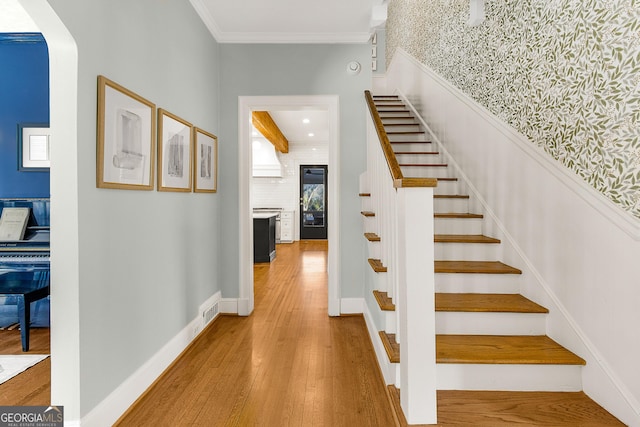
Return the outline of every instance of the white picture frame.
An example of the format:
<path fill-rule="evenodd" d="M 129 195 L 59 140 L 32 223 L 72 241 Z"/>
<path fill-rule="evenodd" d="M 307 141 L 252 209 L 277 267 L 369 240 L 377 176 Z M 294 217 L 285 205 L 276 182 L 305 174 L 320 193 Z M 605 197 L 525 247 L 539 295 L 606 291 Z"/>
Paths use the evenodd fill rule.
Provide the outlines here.
<path fill-rule="evenodd" d="M 21 124 L 18 129 L 19 139 L 19 171 L 47 171 L 50 167 L 50 130 L 47 124 Z"/>

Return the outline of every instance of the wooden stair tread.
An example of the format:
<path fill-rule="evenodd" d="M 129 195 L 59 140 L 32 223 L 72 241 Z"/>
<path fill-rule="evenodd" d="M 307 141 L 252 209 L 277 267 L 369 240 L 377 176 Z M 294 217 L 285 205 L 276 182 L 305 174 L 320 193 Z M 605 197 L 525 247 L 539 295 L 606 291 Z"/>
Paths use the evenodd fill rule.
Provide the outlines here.
<path fill-rule="evenodd" d="M 471 197 L 468 195 L 459 195 L 451 194 L 441 195 L 440 194 L 432 196 L 436 199 L 468 199 Z"/>
<path fill-rule="evenodd" d="M 499 261 L 435 261 L 435 265 L 434 268 L 436 273 L 452 273 L 475 274 L 521 274 L 523 271 L 505 264 Z"/>
<path fill-rule="evenodd" d="M 483 235 L 469 235 L 447 234 L 434 234 L 434 242 L 439 243 L 474 243 L 493 244 L 497 244 L 501 242 L 499 239 L 497 239 Z"/>
<path fill-rule="evenodd" d="M 373 291 L 374 296 L 381 310 L 386 311 L 395 311 L 395 305 L 391 299 L 386 292 L 377 291 Z"/>
<path fill-rule="evenodd" d="M 435 293 L 435 300 L 436 311 L 445 312 L 489 312 L 496 313 L 500 312 L 519 313 L 548 313 L 548 309 L 545 308 L 519 294 L 491 294 L 469 293 Z"/>
<path fill-rule="evenodd" d="M 569 426 L 614 427 L 625 426 L 620 421 L 582 392 L 552 392 L 438 390 L 437 395 L 437 408 L 438 426 L 455 426 L 468 425 L 502 427 L 533 426 L 551 426 L 556 427 Z M 409 426 L 400 406 L 400 390 L 393 385 L 387 385 L 387 392 L 392 402 L 392 406 L 401 427 Z M 424 426 L 413 424 L 417 427 Z"/>
<path fill-rule="evenodd" d="M 366 217 L 374 217 L 375 215 L 375 213 L 370 211 L 361 211 L 361 214 Z"/>
<path fill-rule="evenodd" d="M 482 219 L 483 215 L 481 214 L 465 213 L 435 213 L 434 216 L 436 218 L 449 218 L 470 219 Z"/>
<path fill-rule="evenodd" d="M 364 235 L 367 239 L 369 241 L 374 242 L 378 242 L 381 240 L 379 236 L 375 233 L 373 233 L 367 232 L 369 233 L 364 233 Z"/>
<path fill-rule="evenodd" d="M 385 331 L 379 331 L 379 335 L 384 347 L 390 362 L 393 363 L 400 363 L 400 348 L 399 344 L 395 341 L 395 334 L 386 333 Z"/>
<path fill-rule="evenodd" d="M 586 365 L 584 360 L 560 345 L 547 336 L 509 336 L 487 335 L 436 335 L 436 363 L 479 364 L 552 364 L 575 365 Z"/>
<path fill-rule="evenodd" d="M 406 119 L 410 118 L 412 119 L 416 118 L 412 115 L 411 116 L 409 111 L 398 111 L 401 112 L 406 113 L 410 115 L 394 116 L 380 116 L 381 120 L 390 119 Z"/>
<path fill-rule="evenodd" d="M 389 141 L 391 145 L 396 144 L 430 144 L 433 142 L 429 141 L 412 141 L 402 140 L 398 140 L 396 141 Z"/>
<path fill-rule="evenodd" d="M 382 264 L 381 260 L 377 259 L 369 258 L 368 261 L 373 270 L 377 273 L 386 272 L 387 272 L 387 267 Z"/>
<path fill-rule="evenodd" d="M 390 123 L 384 124 L 385 127 L 402 126 L 421 126 L 419 125 L 421 124 L 412 122 L 413 123 Z"/>
<path fill-rule="evenodd" d="M 395 151 L 394 154 L 399 155 L 438 155 L 441 154 L 437 151 Z"/>
<path fill-rule="evenodd" d="M 426 132 L 422 131 L 387 131 L 389 132 L 385 132 L 389 135 L 412 135 L 423 134 Z M 423 141 L 416 141 L 419 142 L 425 142 Z"/>
<path fill-rule="evenodd" d="M 448 167 L 448 165 L 446 164 L 418 164 L 416 163 L 406 164 L 402 163 L 404 164 L 399 164 L 399 166 L 404 167 Z"/>

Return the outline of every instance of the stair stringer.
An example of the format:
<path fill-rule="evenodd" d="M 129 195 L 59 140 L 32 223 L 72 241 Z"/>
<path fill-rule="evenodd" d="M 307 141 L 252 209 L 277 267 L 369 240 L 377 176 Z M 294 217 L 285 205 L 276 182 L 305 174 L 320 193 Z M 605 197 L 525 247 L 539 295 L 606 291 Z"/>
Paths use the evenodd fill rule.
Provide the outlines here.
<path fill-rule="evenodd" d="M 504 259 L 506 263 L 518 266 L 529 280 L 520 280 L 519 292 L 524 296 L 549 309 L 546 321 L 546 332 L 548 336 L 559 342 L 568 349 L 584 358 L 587 365 L 580 368 L 583 379 L 587 371 L 599 371 L 588 376 L 599 379 L 598 384 L 593 384 L 592 388 L 616 390 L 634 414 L 640 419 L 640 404 L 607 362 L 593 342 L 587 336 L 549 285 L 513 237 L 485 199 L 416 109 L 404 93 L 396 89 L 397 94 L 414 114 L 449 165 L 456 170 L 456 175 L 471 197 L 469 204 L 470 211 L 475 209 L 485 214 L 484 227 L 487 233 L 502 240 Z"/>

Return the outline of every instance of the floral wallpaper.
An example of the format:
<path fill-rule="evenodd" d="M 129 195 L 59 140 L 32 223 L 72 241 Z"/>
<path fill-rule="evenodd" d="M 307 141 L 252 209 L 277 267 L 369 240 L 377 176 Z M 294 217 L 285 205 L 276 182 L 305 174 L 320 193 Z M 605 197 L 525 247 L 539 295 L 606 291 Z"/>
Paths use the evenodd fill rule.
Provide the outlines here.
<path fill-rule="evenodd" d="M 640 0 L 485 0 L 486 21 L 477 27 L 468 26 L 469 0 L 389 0 L 387 27 L 387 61 L 391 60 L 396 47 L 400 47 L 439 74 L 528 138 L 626 211 L 640 219 Z"/>

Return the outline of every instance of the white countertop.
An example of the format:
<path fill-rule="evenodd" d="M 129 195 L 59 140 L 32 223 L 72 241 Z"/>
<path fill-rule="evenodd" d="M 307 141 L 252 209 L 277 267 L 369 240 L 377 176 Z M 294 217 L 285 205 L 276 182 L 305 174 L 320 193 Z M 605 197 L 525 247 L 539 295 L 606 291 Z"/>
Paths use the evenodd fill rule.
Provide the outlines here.
<path fill-rule="evenodd" d="M 254 213 L 253 214 L 253 218 L 256 219 L 264 219 L 272 217 L 274 217 L 278 214 L 274 212 L 256 212 Z"/>

